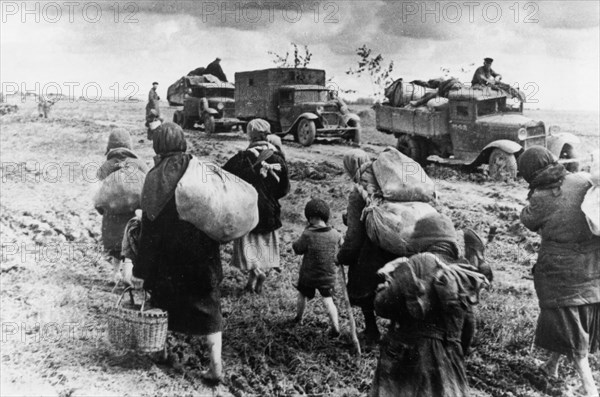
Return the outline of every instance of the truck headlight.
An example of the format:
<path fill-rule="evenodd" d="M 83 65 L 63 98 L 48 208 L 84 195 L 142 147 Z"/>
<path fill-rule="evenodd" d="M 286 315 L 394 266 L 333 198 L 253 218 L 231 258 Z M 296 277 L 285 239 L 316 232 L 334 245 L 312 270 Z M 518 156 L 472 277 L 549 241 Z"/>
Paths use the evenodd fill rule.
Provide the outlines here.
<path fill-rule="evenodd" d="M 318 106 L 316 109 L 316 113 L 319 115 L 321 115 L 323 113 L 324 109 L 324 107 L 322 106 Z"/>
<path fill-rule="evenodd" d="M 527 130 L 524 128 L 520 128 L 518 131 L 518 139 L 521 140 L 525 140 L 527 137 Z"/>
<path fill-rule="evenodd" d="M 192 94 L 192 88 L 188 88 L 187 91 L 188 94 Z"/>
<path fill-rule="evenodd" d="M 224 109 L 224 104 L 221 102 L 220 101 L 217 105 L 217 109 L 220 111 Z"/>

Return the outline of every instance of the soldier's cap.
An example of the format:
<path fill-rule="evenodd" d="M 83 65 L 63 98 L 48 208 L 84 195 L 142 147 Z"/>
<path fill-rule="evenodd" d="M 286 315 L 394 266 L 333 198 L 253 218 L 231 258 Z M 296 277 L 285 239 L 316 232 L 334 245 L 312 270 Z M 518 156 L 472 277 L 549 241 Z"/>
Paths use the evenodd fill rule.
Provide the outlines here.
<path fill-rule="evenodd" d="M 157 85 L 160 83 L 157 82 L 153 82 L 152 85 Z"/>
<path fill-rule="evenodd" d="M 484 58 L 484 62 L 487 63 L 491 63 L 494 61 L 492 60 L 494 59 L 488 57 Z"/>

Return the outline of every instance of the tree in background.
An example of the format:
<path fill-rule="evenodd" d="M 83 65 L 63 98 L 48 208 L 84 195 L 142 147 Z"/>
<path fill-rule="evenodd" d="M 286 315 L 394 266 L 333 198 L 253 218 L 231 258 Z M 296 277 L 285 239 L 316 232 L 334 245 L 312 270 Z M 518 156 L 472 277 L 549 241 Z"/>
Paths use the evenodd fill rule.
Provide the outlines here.
<path fill-rule="evenodd" d="M 366 74 L 370 79 L 373 91 L 373 95 L 376 100 L 383 99 L 385 88 L 393 82 L 393 78 L 391 77 L 394 67 L 393 61 L 389 62 L 386 67 L 382 54 L 372 55 L 372 50 L 366 46 L 366 44 L 356 50 L 356 53 L 359 58 L 358 63 L 358 67 L 356 70 L 351 68 L 345 74 L 361 77 Z"/>
<path fill-rule="evenodd" d="M 274 57 L 273 62 L 280 68 L 307 68 L 311 61 L 312 55 L 313 55 L 309 50 L 307 45 L 303 46 L 304 50 L 304 54 L 301 54 L 298 44 L 292 42 L 290 46 L 293 46 L 293 62 L 288 60 L 291 52 L 287 51 L 284 56 L 283 56 L 272 51 L 267 52 Z"/>

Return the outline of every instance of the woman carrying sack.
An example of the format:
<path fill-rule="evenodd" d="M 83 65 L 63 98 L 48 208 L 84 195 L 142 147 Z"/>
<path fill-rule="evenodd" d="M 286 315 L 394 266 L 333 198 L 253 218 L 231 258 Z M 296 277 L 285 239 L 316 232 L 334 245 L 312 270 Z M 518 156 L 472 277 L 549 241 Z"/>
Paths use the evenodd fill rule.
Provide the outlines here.
<path fill-rule="evenodd" d="M 175 188 L 185 172 L 192 156 L 186 153 L 187 146 L 182 129 L 174 123 L 166 122 L 156 133 L 153 140 L 153 147 L 156 154 L 154 167 L 149 172 L 146 178 L 142 194 L 142 222 L 138 256 L 133 269 L 133 276 L 144 280 L 143 287 L 151 293 L 151 304 L 168 312 L 170 330 L 196 335 L 206 335 L 210 351 L 210 367 L 202 376 L 209 382 L 218 382 L 222 380 L 221 350 L 222 346 L 222 320 L 219 285 L 222 279 L 222 270 L 219 247 L 219 243 L 213 240 L 190 223 L 179 219 L 175 199 Z"/>
<path fill-rule="evenodd" d="M 110 133 L 105 154 L 106 160 L 97 171 L 97 177 L 100 181 L 114 183 L 129 183 L 141 186 L 149 167 L 132 151 L 132 140 L 130 135 L 126 130 L 116 129 Z M 137 191 L 136 203 L 128 205 L 129 197 L 96 197 L 96 209 L 102 216 L 102 236 L 103 246 L 112 259 L 116 281 L 121 279 L 120 267 L 121 253 L 121 245 L 126 224 L 135 214 L 135 210 L 140 207 L 139 198 L 140 191 Z M 122 172 L 121 176 L 115 178 L 111 181 L 105 180 L 116 172 Z M 110 203 L 111 199 L 124 202 L 122 203 Z"/>
<path fill-rule="evenodd" d="M 277 231 L 282 225 L 280 218 L 281 207 L 278 200 L 282 198 L 288 193 L 290 188 L 287 165 L 285 160 L 279 149 L 267 141 L 267 137 L 270 132 L 270 126 L 267 121 L 260 119 L 254 119 L 248 123 L 247 131 L 250 142 L 249 147 L 244 151 L 239 152 L 224 165 L 223 169 L 239 177 L 253 186 L 258 194 L 259 221 L 257 226 L 245 236 L 234 241 L 232 265 L 244 271 L 250 272 L 246 290 L 261 293 L 263 284 L 270 269 L 280 269 L 279 241 Z"/>
<path fill-rule="evenodd" d="M 548 150 L 540 146 L 535 146 L 526 150 L 519 158 L 519 172 L 529 184 L 528 205 L 522 210 L 521 221 L 529 229 L 541 235 L 541 245 L 533 271 L 535 289 L 539 300 L 540 312 L 537 325 L 535 340 L 536 345 L 551 352 L 550 358 L 541 369 L 550 376 L 557 376 L 560 356 L 565 355 L 572 361 L 583 382 L 583 395 L 590 397 L 598 395 L 587 356 L 600 348 L 600 238 L 591 232 L 580 206 L 592 183 L 582 174 L 572 174 L 567 172 Z"/>

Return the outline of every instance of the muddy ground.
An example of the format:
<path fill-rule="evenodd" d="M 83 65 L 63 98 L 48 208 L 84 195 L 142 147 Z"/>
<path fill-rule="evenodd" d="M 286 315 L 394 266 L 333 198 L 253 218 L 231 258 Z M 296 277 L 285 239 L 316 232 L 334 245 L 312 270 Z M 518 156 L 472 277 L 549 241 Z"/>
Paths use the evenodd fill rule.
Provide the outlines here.
<path fill-rule="evenodd" d="M 222 288 L 225 323 L 223 352 L 226 380 L 225 385 L 215 389 L 203 385 L 197 375 L 209 362 L 203 342 L 176 333 L 169 336 L 170 355 L 168 364 L 158 363 L 153 357 L 117 350 L 108 343 L 106 312 L 117 300 L 110 281 L 111 268 L 100 247 L 100 218 L 91 203 L 96 168 L 101 164 L 108 134 L 113 127 L 124 127 L 134 136 L 135 150 L 151 165 L 153 152 L 143 126 L 144 102 L 57 103 L 49 120 L 37 118 L 34 103 L 19 104 L 19 111 L 2 116 L 0 137 L 2 164 L 1 205 L 1 345 L 2 395 L 51 395 L 68 396 L 101 395 L 187 395 L 286 396 L 290 395 L 335 396 L 364 396 L 368 392 L 378 355 L 377 348 L 365 351 L 361 358 L 353 357 L 347 335 L 348 317 L 341 298 L 336 298 L 345 334 L 337 339 L 329 339 L 327 318 L 317 298 L 307 306 L 307 320 L 303 326 L 293 326 L 288 322 L 294 315 L 296 293 L 291 284 L 296 280 L 300 258 L 291 253 L 291 244 L 304 227 L 303 206 L 312 197 L 322 197 L 332 205 L 332 226 L 345 231 L 341 218 L 351 186 L 342 169 L 342 155 L 350 146 L 342 142 L 319 142 L 308 149 L 284 140 L 292 179 L 291 193 L 282 201 L 283 226 L 281 230 L 283 271 L 268 278 L 263 296 L 243 294 L 245 276 L 228 265 L 232 246 L 222 246 L 225 277 Z M 469 377 L 475 396 L 572 396 L 579 383 L 571 365 L 561 365 L 559 381 L 540 377 L 536 369 L 545 354 L 532 346 L 538 309 L 530 271 L 540 239 L 522 227 L 518 217 L 527 193 L 524 182 L 500 183 L 488 181 L 484 173 L 467 173 L 455 168 L 431 165 L 426 170 L 435 181 L 440 197 L 436 208 L 452 218 L 457 228 L 470 227 L 484 235 L 494 226 L 498 235 L 488 246 L 487 258 L 496 273 L 493 287 L 482 294 L 477 337 L 468 361 Z M 207 136 L 200 130 L 186 132 L 191 152 L 221 164 L 247 144 L 245 136 L 238 132 Z M 598 147 L 598 115 L 533 111 L 529 114 L 581 136 L 586 148 Z M 376 131 L 372 113 L 366 108 L 355 108 L 363 117 L 365 150 L 375 155 L 394 139 Z M 596 356 L 591 359 L 596 382 L 600 384 L 600 359 Z M 165 118 L 170 119 L 174 108 L 163 108 Z M 363 328 L 361 314 L 355 310 L 359 330 Z"/>

